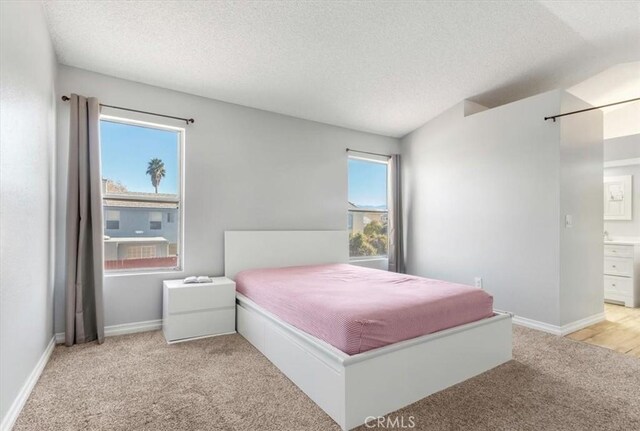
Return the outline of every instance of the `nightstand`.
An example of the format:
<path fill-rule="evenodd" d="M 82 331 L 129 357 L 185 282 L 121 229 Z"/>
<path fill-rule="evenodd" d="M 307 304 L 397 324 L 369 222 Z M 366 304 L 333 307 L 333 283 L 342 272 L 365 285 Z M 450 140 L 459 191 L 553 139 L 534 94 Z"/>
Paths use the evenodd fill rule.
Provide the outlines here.
<path fill-rule="evenodd" d="M 235 282 L 225 277 L 216 277 L 209 283 L 202 283 L 184 284 L 182 280 L 167 280 L 163 282 L 163 331 L 168 343 L 191 339 L 233 333 L 235 332 Z"/>

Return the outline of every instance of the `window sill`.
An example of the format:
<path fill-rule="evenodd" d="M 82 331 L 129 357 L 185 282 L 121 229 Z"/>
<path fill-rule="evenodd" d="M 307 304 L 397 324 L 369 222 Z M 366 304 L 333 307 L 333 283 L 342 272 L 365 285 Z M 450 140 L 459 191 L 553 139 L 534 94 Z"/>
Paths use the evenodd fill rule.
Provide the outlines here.
<path fill-rule="evenodd" d="M 369 256 L 371 257 L 356 258 L 352 258 L 349 260 L 349 264 L 370 268 L 382 270 L 388 270 L 388 257 L 384 256 Z"/>
<path fill-rule="evenodd" d="M 364 256 L 362 257 L 353 257 L 348 260 L 351 262 L 374 261 L 379 261 L 383 260 L 388 261 L 388 256 Z"/>
<path fill-rule="evenodd" d="M 104 272 L 104 278 L 112 278 L 131 276 L 146 276 L 153 275 L 176 274 L 184 274 L 184 270 L 181 268 L 177 268 L 173 269 L 169 268 L 162 268 L 158 269 L 141 269 L 137 271 L 126 270 L 120 271 L 114 271 Z"/>

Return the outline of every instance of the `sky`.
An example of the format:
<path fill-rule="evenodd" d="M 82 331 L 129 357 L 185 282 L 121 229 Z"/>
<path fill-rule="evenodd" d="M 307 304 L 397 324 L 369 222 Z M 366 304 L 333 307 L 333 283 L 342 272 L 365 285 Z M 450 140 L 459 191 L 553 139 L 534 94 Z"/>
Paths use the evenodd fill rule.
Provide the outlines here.
<path fill-rule="evenodd" d="M 166 174 L 158 188 L 158 193 L 176 194 L 178 182 L 178 145 L 179 133 L 167 130 L 163 130 L 101 120 L 101 143 L 102 177 L 121 182 L 131 192 L 146 192 L 153 193 L 154 189 L 151 183 L 150 176 L 146 174 L 148 162 L 153 158 L 159 158 L 164 162 Z"/>
<path fill-rule="evenodd" d="M 349 201 L 359 207 L 374 207 L 378 208 L 387 206 L 387 165 L 383 163 L 372 162 L 358 159 L 349 158 L 349 176 L 348 191 Z"/>

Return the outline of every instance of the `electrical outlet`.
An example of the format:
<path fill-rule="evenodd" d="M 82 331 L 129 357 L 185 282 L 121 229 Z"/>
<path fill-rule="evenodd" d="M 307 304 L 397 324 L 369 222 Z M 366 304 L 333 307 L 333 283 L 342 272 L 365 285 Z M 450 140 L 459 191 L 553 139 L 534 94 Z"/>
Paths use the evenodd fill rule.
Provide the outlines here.
<path fill-rule="evenodd" d="M 475 287 L 480 288 L 482 289 L 483 287 L 482 278 L 480 277 L 475 277 L 474 281 L 475 285 Z"/>

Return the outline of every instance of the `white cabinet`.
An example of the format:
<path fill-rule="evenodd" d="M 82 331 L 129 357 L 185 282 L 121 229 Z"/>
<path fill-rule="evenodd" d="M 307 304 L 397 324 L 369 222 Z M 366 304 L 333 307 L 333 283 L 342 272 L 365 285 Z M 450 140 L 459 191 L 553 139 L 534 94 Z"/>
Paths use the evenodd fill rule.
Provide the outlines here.
<path fill-rule="evenodd" d="M 204 283 L 184 284 L 182 280 L 168 280 L 163 282 L 163 331 L 167 341 L 172 342 L 201 337 L 227 334 L 235 332 L 235 283 L 229 279 L 224 277 L 212 278 L 212 283 Z"/>
<path fill-rule="evenodd" d="M 625 257 L 605 257 L 604 262 L 604 273 L 608 275 L 614 275 L 626 277 L 633 277 L 633 258 Z"/>
<path fill-rule="evenodd" d="M 604 247 L 604 297 L 605 301 L 623 303 L 628 307 L 640 307 L 640 244 L 629 242 L 608 242 Z"/>

